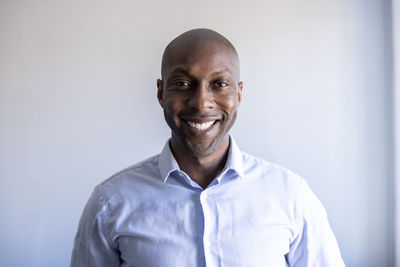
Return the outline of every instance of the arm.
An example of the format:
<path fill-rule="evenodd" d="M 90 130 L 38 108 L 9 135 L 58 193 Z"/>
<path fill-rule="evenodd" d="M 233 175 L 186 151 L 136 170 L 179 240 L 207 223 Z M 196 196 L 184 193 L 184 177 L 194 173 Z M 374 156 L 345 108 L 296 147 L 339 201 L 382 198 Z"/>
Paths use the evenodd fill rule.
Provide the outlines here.
<path fill-rule="evenodd" d="M 329 267 L 340 267 L 345 266 L 340 253 L 337 242 L 329 224 L 325 210 L 321 203 L 305 182 L 303 180 L 302 217 L 300 220 L 299 230 L 297 236 L 291 244 L 289 253 L 286 255 L 286 259 L 290 267 L 314 267 L 318 266 Z"/>
<path fill-rule="evenodd" d="M 116 266 L 120 266 L 119 254 L 115 244 L 110 241 L 107 236 L 106 229 L 104 225 L 104 219 L 106 215 L 107 209 L 106 203 L 102 200 L 101 193 L 101 188 L 99 185 L 92 194 L 85 207 L 79 223 L 78 231 L 75 237 L 71 263 L 71 267 L 89 267 L 94 266 L 98 267 L 105 266 L 109 267 Z"/>

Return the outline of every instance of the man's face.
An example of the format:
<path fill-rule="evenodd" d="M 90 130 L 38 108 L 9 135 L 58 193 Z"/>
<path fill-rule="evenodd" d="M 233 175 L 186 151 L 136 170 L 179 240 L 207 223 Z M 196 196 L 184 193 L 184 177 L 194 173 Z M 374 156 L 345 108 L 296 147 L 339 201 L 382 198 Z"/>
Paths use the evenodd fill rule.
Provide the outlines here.
<path fill-rule="evenodd" d="M 228 144 L 228 132 L 234 123 L 241 98 L 242 83 L 238 81 L 239 73 L 238 59 L 229 47 L 215 42 L 202 42 L 201 44 L 174 50 L 169 57 L 168 62 L 163 72 L 163 80 L 158 80 L 158 99 L 164 110 L 164 117 L 172 132 L 171 142 L 177 144 L 188 154 L 197 157 L 204 157 L 212 155 L 216 150 L 221 149 L 221 143 Z"/>

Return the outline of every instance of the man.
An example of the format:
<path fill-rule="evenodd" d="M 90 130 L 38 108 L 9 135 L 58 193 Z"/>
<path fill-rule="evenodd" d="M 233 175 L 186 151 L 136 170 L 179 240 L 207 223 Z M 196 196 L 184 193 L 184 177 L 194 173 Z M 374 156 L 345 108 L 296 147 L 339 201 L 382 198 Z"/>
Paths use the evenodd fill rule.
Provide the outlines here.
<path fill-rule="evenodd" d="M 165 50 L 162 61 L 161 80 L 157 81 L 159 103 L 164 111 L 164 117 L 171 130 L 171 137 L 160 154 L 135 165 L 115 175 L 96 187 L 84 210 L 75 240 L 71 266 L 138 266 L 142 267 L 163 266 L 171 267 L 212 266 L 296 266 L 337 267 L 344 266 L 335 238 L 329 226 L 324 208 L 309 188 L 303 179 L 283 168 L 241 152 L 229 132 L 235 121 L 242 94 L 243 85 L 239 77 L 239 60 L 235 49 L 227 39 L 214 31 L 206 29 L 196 29 L 184 33 L 172 41 Z"/>

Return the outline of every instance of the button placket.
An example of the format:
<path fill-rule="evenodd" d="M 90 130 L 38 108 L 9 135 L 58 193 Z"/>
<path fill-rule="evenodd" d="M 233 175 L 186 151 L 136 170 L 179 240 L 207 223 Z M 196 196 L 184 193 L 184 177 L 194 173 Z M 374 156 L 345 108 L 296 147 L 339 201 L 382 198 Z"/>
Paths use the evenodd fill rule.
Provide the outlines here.
<path fill-rule="evenodd" d="M 214 231 L 215 224 L 214 219 L 215 221 L 215 215 L 213 215 L 211 204 L 207 190 L 205 190 L 200 193 L 200 201 L 203 211 L 204 223 L 203 240 L 204 254 L 205 258 L 206 266 L 216 266 L 216 261 L 213 256 L 212 249 L 213 245 L 213 238 L 212 238 Z"/>

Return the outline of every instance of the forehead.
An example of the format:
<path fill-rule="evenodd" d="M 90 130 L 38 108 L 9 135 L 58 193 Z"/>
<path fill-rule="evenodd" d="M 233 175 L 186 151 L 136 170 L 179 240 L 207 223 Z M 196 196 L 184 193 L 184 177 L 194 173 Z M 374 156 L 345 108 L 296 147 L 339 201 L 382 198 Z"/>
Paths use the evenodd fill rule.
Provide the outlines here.
<path fill-rule="evenodd" d="M 233 49 L 223 44 L 216 42 L 197 42 L 191 44 L 185 43 L 176 45 L 170 48 L 166 56 L 162 72 L 163 76 L 168 76 L 174 72 L 184 70 L 191 73 L 197 73 L 202 75 L 206 75 L 218 72 L 229 72 L 235 77 L 239 75 L 239 64 L 237 56 Z"/>

